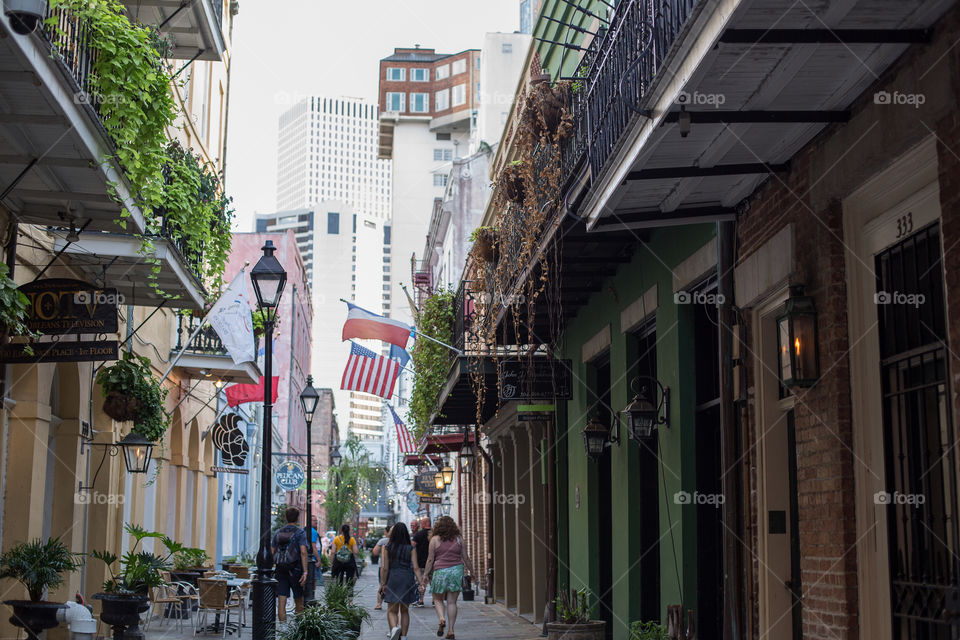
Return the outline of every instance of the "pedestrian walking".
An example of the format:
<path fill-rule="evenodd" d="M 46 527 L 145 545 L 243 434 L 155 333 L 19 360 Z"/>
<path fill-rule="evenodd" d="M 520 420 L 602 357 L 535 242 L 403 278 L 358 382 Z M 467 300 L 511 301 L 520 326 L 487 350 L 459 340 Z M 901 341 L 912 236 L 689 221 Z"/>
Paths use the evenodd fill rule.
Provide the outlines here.
<path fill-rule="evenodd" d="M 417 547 L 419 567 L 422 573 L 426 565 L 427 559 L 429 553 L 430 531 L 430 519 L 427 517 L 422 517 L 418 523 L 418 529 L 412 538 L 412 543 Z M 421 589 L 415 606 L 420 607 L 424 607 L 425 590 Z"/>
<path fill-rule="evenodd" d="M 278 603 L 278 622 L 286 621 L 286 607 L 288 597 L 293 594 L 296 614 L 302 612 L 304 604 L 304 586 L 307 580 L 308 558 L 307 538 L 303 529 L 297 526 L 300 515 L 299 509 L 290 506 L 285 513 L 286 525 L 277 531 L 272 539 L 271 550 L 276 563 L 276 572 Z"/>
<path fill-rule="evenodd" d="M 442 515 L 435 523 L 430 537 L 428 557 L 421 581 L 425 588 L 429 578 L 433 599 L 433 604 L 439 620 L 437 636 L 442 636 L 446 627 L 446 639 L 451 640 L 455 638 L 454 629 L 458 612 L 457 603 L 463 583 L 464 575 L 473 575 L 473 566 L 462 540 L 461 533 L 453 518 Z"/>
<path fill-rule="evenodd" d="M 382 551 L 382 559 L 380 565 L 380 586 L 378 596 L 388 603 L 387 617 L 390 628 L 390 640 L 397 640 L 407 636 L 410 622 L 409 606 L 417 600 L 417 585 L 423 579 L 417 560 L 417 551 L 413 546 L 406 526 L 401 521 L 392 527 L 389 540 Z"/>
<path fill-rule="evenodd" d="M 344 524 L 341 528 L 339 535 L 334 538 L 331 547 L 332 579 L 343 582 L 354 580 L 357 576 L 357 566 L 356 559 L 358 552 L 356 539 L 351 536 L 349 524 Z"/>
<path fill-rule="evenodd" d="M 324 586 L 323 570 L 320 552 L 320 537 L 317 528 L 318 520 L 317 516 L 312 516 L 311 523 L 311 547 L 308 553 L 315 558 L 315 583 L 320 586 Z"/>
<path fill-rule="evenodd" d="M 379 539 L 374 547 L 371 551 L 371 559 L 374 565 L 378 563 L 384 549 L 389 542 L 389 537 L 391 533 L 392 527 L 385 529 L 384 536 Z M 378 591 L 377 603 L 374 610 L 382 610 L 382 593 Z"/>

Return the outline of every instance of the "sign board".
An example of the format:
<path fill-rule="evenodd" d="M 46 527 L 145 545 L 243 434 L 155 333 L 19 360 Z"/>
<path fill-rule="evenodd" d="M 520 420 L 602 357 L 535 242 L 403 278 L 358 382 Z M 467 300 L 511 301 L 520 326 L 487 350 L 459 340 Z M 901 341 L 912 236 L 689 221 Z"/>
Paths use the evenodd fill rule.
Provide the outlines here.
<path fill-rule="evenodd" d="M 436 488 L 436 471 L 428 471 L 417 475 L 414 479 L 414 489 L 419 492 L 432 494 L 441 491 Z"/>
<path fill-rule="evenodd" d="M 118 332 L 118 305 L 123 304 L 123 297 L 113 288 L 102 289 L 78 280 L 58 278 L 34 281 L 20 286 L 19 290 L 26 295 L 29 301 L 27 327 L 32 331 L 47 335 L 76 333 L 99 334 L 109 334 Z"/>
<path fill-rule="evenodd" d="M 421 504 L 441 504 L 442 502 L 441 498 L 437 496 L 424 496 L 419 499 Z"/>
<path fill-rule="evenodd" d="M 570 373 L 572 364 L 570 360 L 556 360 L 552 363 L 544 358 L 535 358 L 532 363 L 528 360 L 508 359 L 500 362 L 499 373 L 500 402 L 514 401 L 557 400 L 569 400 L 571 396 L 571 386 Z"/>
<path fill-rule="evenodd" d="M 519 422 L 542 421 L 547 421 L 552 420 L 555 412 L 555 405 L 547 404 L 541 405 L 517 405 L 518 414 L 517 418 Z"/>
<path fill-rule="evenodd" d="M 248 469 L 232 467 L 220 466 L 214 466 L 210 469 L 215 473 L 225 473 L 245 475 L 250 474 Z"/>
<path fill-rule="evenodd" d="M 327 491 L 327 478 L 323 477 L 311 476 L 312 491 Z M 304 479 L 300 486 L 297 487 L 298 490 L 306 490 L 306 480 Z"/>
<path fill-rule="evenodd" d="M 115 339 L 101 341 L 85 341 L 33 342 L 29 344 L 34 354 L 27 353 L 25 343 L 13 343 L 5 345 L 0 349 L 0 363 L 21 364 L 44 362 L 74 362 L 109 361 L 118 359 L 118 343 Z"/>
<path fill-rule="evenodd" d="M 418 512 L 420 500 L 417 494 L 412 490 L 407 493 L 406 498 L 406 502 L 408 509 L 412 514 Z"/>
<path fill-rule="evenodd" d="M 305 482 L 305 473 L 303 467 L 297 462 L 290 460 L 279 463 L 275 472 L 275 479 L 278 487 L 286 491 L 293 491 L 298 489 L 301 484 Z"/>
<path fill-rule="evenodd" d="M 222 463 L 234 466 L 244 466 L 249 452 L 249 446 L 245 438 L 243 431 L 240 427 L 242 421 L 237 414 L 230 413 L 222 416 L 214 426 L 211 435 L 212 441 L 215 447 L 221 454 Z"/>

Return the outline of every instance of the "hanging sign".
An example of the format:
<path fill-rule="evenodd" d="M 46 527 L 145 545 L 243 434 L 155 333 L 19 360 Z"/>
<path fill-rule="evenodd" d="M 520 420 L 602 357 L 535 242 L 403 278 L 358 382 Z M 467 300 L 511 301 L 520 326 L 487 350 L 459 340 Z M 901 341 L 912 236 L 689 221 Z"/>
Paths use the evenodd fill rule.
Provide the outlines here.
<path fill-rule="evenodd" d="M 419 499 L 421 504 L 442 504 L 442 499 L 438 496 L 423 496 Z"/>
<path fill-rule="evenodd" d="M 19 289 L 29 299 L 27 326 L 29 330 L 46 335 L 54 335 L 72 333 L 109 334 L 118 332 L 118 305 L 124 304 L 123 297 L 113 288 L 102 289 L 78 280 L 68 279 L 45 279 L 21 285 Z"/>
<path fill-rule="evenodd" d="M 0 347 L 0 363 L 17 364 L 26 364 L 44 362 L 75 362 L 110 361 L 118 359 L 118 343 L 115 339 L 101 341 L 84 341 L 32 342 L 28 344 L 34 353 L 27 353 L 27 343 L 12 343 Z"/>
<path fill-rule="evenodd" d="M 509 359 L 501 361 L 499 369 L 500 401 L 567 400 L 571 399 L 571 391 L 570 373 L 572 364 L 571 360 L 556 360 L 552 362 L 544 358 L 537 358 L 532 361 L 517 359 Z"/>
<path fill-rule="evenodd" d="M 248 469 L 232 467 L 220 466 L 211 466 L 211 471 L 215 473 L 224 473 L 246 475 L 250 473 Z"/>
<path fill-rule="evenodd" d="M 291 460 L 287 460 L 279 464 L 275 473 L 275 479 L 278 487 L 286 491 L 295 491 L 305 481 L 305 473 L 303 467 L 297 462 Z"/>
<path fill-rule="evenodd" d="M 428 471 L 417 475 L 414 479 L 414 489 L 419 492 L 432 494 L 441 491 L 436 488 L 435 471 Z"/>
<path fill-rule="evenodd" d="M 415 513 L 419 510 L 420 499 L 415 491 L 412 490 L 407 493 L 406 497 L 406 501 L 408 509 L 411 513 Z"/>
<path fill-rule="evenodd" d="M 240 427 L 242 421 L 237 414 L 230 413 L 222 416 L 213 428 L 211 436 L 213 444 L 220 453 L 224 464 L 240 467 L 245 465 L 247 456 L 249 452 L 249 446 Z"/>
<path fill-rule="evenodd" d="M 327 491 L 327 478 L 314 476 L 311 478 L 312 490 L 315 491 Z M 305 478 L 304 480 L 297 488 L 297 490 L 306 490 L 307 486 Z"/>

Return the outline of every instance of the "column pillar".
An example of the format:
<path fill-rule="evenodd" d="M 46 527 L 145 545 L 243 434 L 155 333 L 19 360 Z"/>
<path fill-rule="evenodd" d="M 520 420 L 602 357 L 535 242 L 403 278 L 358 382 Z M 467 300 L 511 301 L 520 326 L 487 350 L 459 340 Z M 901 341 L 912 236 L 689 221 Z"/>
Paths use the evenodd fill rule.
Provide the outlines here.
<path fill-rule="evenodd" d="M 547 533 L 545 523 L 545 486 L 542 481 L 541 470 L 540 442 L 543 436 L 543 425 L 539 423 L 531 423 L 528 433 L 530 440 L 528 464 L 530 470 L 528 475 L 529 485 L 527 506 L 531 523 L 531 593 L 534 619 L 537 624 L 542 623 L 547 599 L 546 590 L 547 566 Z"/>
<path fill-rule="evenodd" d="M 516 453 L 514 459 L 515 489 L 513 498 L 508 500 L 508 508 L 514 509 L 516 514 L 515 535 L 516 546 L 518 550 L 516 566 L 517 608 L 519 614 L 533 614 L 532 583 L 532 573 L 533 567 L 531 550 L 535 541 L 531 518 L 530 471 L 530 446 L 529 435 L 525 428 L 515 428 L 511 433 Z"/>

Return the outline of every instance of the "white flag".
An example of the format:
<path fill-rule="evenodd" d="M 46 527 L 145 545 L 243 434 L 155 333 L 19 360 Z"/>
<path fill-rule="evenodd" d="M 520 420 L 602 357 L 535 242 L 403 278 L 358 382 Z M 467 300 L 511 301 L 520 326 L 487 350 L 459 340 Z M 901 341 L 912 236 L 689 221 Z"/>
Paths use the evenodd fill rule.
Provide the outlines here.
<path fill-rule="evenodd" d="M 207 316 L 206 320 L 218 334 L 224 346 L 236 364 L 254 361 L 256 357 L 251 310 L 246 291 L 244 274 L 242 270 L 230 284 Z"/>

